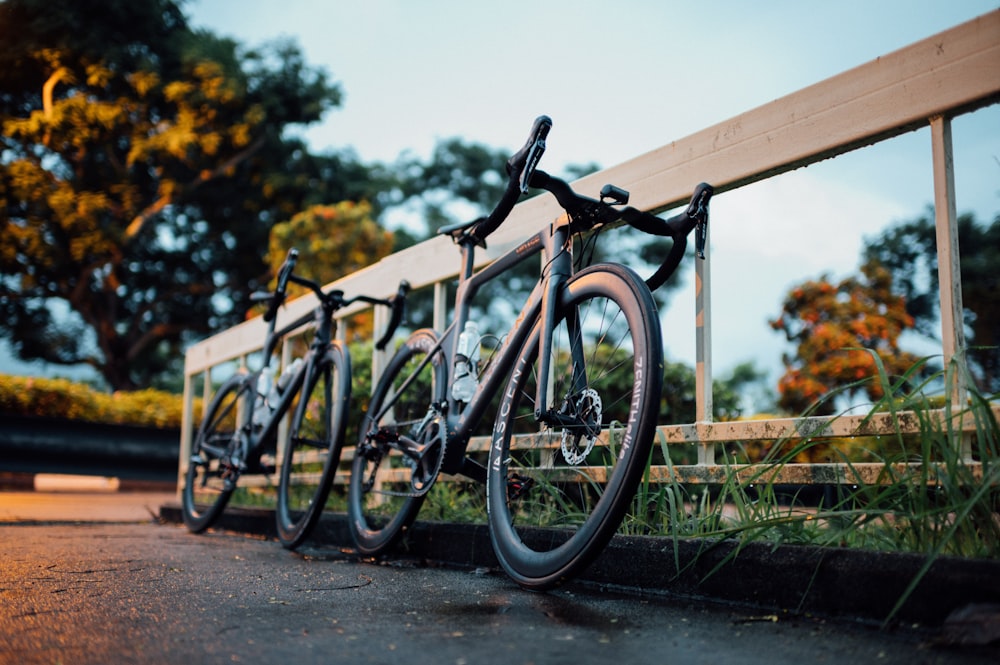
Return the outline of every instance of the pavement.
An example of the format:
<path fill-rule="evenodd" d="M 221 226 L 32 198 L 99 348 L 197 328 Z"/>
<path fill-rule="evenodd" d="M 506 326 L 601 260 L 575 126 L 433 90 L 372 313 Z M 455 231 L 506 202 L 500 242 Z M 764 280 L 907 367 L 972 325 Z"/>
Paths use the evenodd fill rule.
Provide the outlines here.
<path fill-rule="evenodd" d="M 340 528 L 336 515 L 323 521 L 318 536 L 298 552 L 289 552 L 264 534 L 226 528 L 195 537 L 170 518 L 173 493 L 14 493 L 0 493 L 0 663 L 297 663 L 519 664 L 660 663 L 841 663 L 932 664 L 1000 662 L 1000 646 L 962 643 L 965 634 L 951 627 L 897 622 L 882 628 L 872 621 L 829 617 L 793 609 L 768 609 L 766 603 L 718 602 L 706 596 L 657 588 L 581 580 L 549 594 L 524 593 L 493 567 L 425 557 L 418 549 L 382 562 L 364 561 L 328 538 Z M 451 530 L 450 542 L 432 525 L 419 528 L 411 540 L 423 535 L 467 553 L 469 532 Z M 267 515 L 226 513 L 250 525 Z M 855 583 L 842 579 L 841 593 L 849 595 Z M 636 568 L 644 566 L 642 554 L 629 559 Z M 470 562 L 476 557 L 450 556 Z"/>

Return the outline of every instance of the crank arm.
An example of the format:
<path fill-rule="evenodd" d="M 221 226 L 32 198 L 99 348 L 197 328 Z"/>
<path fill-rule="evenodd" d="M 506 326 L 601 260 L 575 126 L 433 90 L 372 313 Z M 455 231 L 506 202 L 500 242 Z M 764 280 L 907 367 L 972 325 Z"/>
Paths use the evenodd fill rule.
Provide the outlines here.
<path fill-rule="evenodd" d="M 422 444 L 413 438 L 386 428 L 382 428 L 367 437 L 373 446 L 384 445 L 391 449 L 396 450 L 412 461 L 419 461 L 428 445 Z"/>

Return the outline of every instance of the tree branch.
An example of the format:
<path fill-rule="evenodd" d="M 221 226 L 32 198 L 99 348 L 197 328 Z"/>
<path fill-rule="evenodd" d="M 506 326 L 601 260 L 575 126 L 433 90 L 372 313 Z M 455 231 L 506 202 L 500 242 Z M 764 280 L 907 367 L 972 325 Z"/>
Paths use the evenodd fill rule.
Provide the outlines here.
<path fill-rule="evenodd" d="M 49 126 L 52 120 L 53 112 L 53 92 L 56 85 L 62 80 L 71 81 L 72 77 L 70 70 L 65 67 L 58 67 L 44 83 L 42 89 L 43 112 L 47 126 L 42 141 L 44 146 L 49 147 L 51 136 L 51 127 Z"/>
<path fill-rule="evenodd" d="M 58 67 L 44 83 L 42 89 L 42 94 L 43 110 L 46 121 L 51 121 L 53 109 L 53 91 L 56 85 L 64 79 L 69 80 L 70 71 L 64 67 Z"/>
<path fill-rule="evenodd" d="M 166 193 L 139 213 L 126 228 L 122 244 L 127 244 L 139 236 L 154 215 L 160 212 L 174 201 L 185 191 L 196 187 L 215 178 L 222 177 L 227 172 L 262 148 L 267 138 L 262 135 L 246 148 L 212 170 L 203 170 L 196 178 L 186 185 L 175 189 L 170 193 Z"/>
<path fill-rule="evenodd" d="M 127 353 L 127 360 L 130 362 L 137 358 L 144 349 L 151 344 L 168 337 L 173 334 L 179 334 L 186 330 L 184 326 L 177 324 L 169 324 L 163 323 L 154 326 L 137 339 L 134 343 L 130 344 Z"/>

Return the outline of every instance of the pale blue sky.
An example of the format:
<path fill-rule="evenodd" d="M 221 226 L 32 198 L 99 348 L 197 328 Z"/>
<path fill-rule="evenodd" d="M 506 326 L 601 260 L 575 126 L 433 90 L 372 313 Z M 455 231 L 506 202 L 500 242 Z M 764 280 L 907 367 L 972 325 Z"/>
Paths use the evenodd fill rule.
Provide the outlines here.
<path fill-rule="evenodd" d="M 438 138 L 457 136 L 497 146 L 518 145 L 526 123 L 541 112 L 554 118 L 557 130 L 545 159 L 548 163 L 599 161 L 610 166 L 1000 7 L 995 1 L 845 0 L 837 2 L 772 2 L 625 0 L 597 2 L 593 0 L 509 0 L 493 3 L 444 0 L 189 0 L 187 10 L 194 24 L 251 44 L 286 35 L 300 43 L 309 63 L 324 67 L 346 92 L 345 104 L 308 133 L 314 148 L 354 146 L 364 159 L 394 160 L 404 149 L 426 154 Z"/>

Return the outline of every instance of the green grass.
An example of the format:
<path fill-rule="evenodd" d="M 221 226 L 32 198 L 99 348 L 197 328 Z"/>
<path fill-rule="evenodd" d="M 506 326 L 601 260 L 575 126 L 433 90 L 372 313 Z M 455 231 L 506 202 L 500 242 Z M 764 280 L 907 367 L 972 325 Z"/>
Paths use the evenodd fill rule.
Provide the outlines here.
<path fill-rule="evenodd" d="M 775 445 L 756 475 L 737 482 L 735 473 L 726 474 L 727 481 L 715 487 L 684 485 L 678 482 L 653 485 L 646 476 L 635 499 L 635 507 L 623 525 L 623 531 L 670 537 L 734 538 L 743 542 L 802 543 L 976 558 L 999 558 L 1000 552 L 1000 431 L 991 409 L 991 399 L 970 390 L 968 404 L 960 409 L 925 391 L 943 381 L 952 386 L 959 373 L 953 366 L 947 373 L 926 378 L 904 394 L 902 387 L 913 381 L 919 369 L 893 383 L 881 372 L 885 397 L 871 408 L 871 413 L 911 411 L 918 417 L 920 433 L 906 435 L 898 428 L 893 435 L 880 437 L 879 448 L 867 451 L 869 458 L 885 464 L 875 484 L 838 486 L 832 498 L 807 509 L 781 499 L 766 477 L 773 468 L 792 463 L 812 446 L 829 444 L 829 439 L 805 439 L 789 445 Z M 956 427 L 962 415 L 974 418 L 976 432 L 965 435 Z M 933 418 L 931 412 L 944 405 L 945 419 Z M 663 460 L 670 464 L 665 443 L 661 442 Z M 850 469 L 853 463 L 845 453 L 840 460 Z M 905 465 L 921 459 L 930 463 Z"/>
<path fill-rule="evenodd" d="M 727 480 L 717 487 L 650 483 L 648 473 L 638 490 L 633 509 L 622 525 L 622 532 L 657 535 L 677 542 L 681 539 L 701 538 L 707 545 L 724 539 L 737 543 L 729 558 L 736 557 L 741 546 L 753 542 L 843 547 L 889 552 L 911 552 L 927 556 L 924 565 L 885 621 L 890 621 L 937 558 L 943 556 L 1000 559 L 1000 430 L 992 410 L 998 396 L 985 396 L 970 388 L 966 405 L 956 406 L 931 387 L 943 385 L 947 395 L 959 379 L 972 386 L 961 365 L 954 362 L 946 371 L 917 381 L 922 364 L 892 383 L 879 365 L 884 398 L 872 406 L 869 418 L 878 413 L 908 411 L 917 415 L 919 433 L 902 433 L 898 417 L 894 434 L 870 440 L 877 446 L 867 452 L 868 458 L 885 464 L 878 479 L 869 485 L 839 485 L 832 498 L 809 508 L 788 503 L 765 478 L 770 469 L 807 456 L 809 446 L 829 445 L 829 440 L 806 440 L 776 444 L 756 477 L 736 481 L 736 473 L 726 473 Z M 964 433 L 957 425 L 964 416 L 973 418 L 975 432 Z M 660 441 L 662 458 L 670 465 L 667 445 Z M 840 460 L 850 469 L 853 463 L 845 452 Z M 944 409 L 945 418 L 932 417 L 937 409 Z"/>

